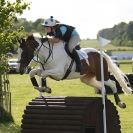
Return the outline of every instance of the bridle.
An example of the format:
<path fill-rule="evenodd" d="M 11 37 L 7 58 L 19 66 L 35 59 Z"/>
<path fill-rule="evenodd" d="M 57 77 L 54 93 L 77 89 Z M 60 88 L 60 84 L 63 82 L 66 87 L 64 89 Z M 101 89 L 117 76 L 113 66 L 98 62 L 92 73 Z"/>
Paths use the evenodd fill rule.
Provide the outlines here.
<path fill-rule="evenodd" d="M 41 39 L 41 44 L 40 46 L 37 40 L 36 42 L 35 38 L 34 37 L 31 39 L 34 39 L 34 40 L 31 40 L 32 41 L 32 45 L 35 47 L 30 47 L 29 51 L 30 50 L 33 50 L 33 54 L 30 55 L 30 52 L 28 52 L 28 45 L 27 46 L 26 48 L 25 46 L 25 54 L 26 52 L 28 53 L 24 55 L 25 57 L 26 60 L 27 58 L 27 62 L 24 62 L 24 58 L 19 62 L 21 63 L 25 66 L 23 67 L 27 67 L 28 65 L 27 66 L 23 64 L 28 64 L 31 62 L 28 63 L 29 59 L 30 61 L 33 60 L 38 63 L 41 64 L 43 70 L 45 70 L 44 65 L 50 63 L 53 59 L 53 47 L 54 45 L 49 43 L 48 39 L 45 39 L 44 37 L 45 41 L 42 41 L 44 39 L 42 38 L 38 38 Z M 39 53 L 42 47 L 43 47 L 47 49 L 48 49 L 48 53 L 49 53 L 46 59 L 43 60 L 43 62 L 39 61 Z M 70 64 L 63 77 L 62 80 L 67 78 L 71 71 L 74 61 L 73 59 L 72 59 Z M 47 45 L 43 45 L 45 44 L 43 43 L 47 41 L 48 43 L 48 47 Z M 37 58 L 37 59 L 36 61 L 33 57 L 36 56 Z M 25 42 L 24 42 L 24 44 L 30 44 L 30 42 L 29 43 Z M 52 55 L 52 58 L 50 62 L 49 59 L 51 57 Z M 28 57 L 33 56 L 32 58 L 30 58 Z M 21 56 L 22 58 L 22 53 Z M 23 51 L 24 53 L 24 50 Z"/>
<path fill-rule="evenodd" d="M 42 37 L 41 39 L 41 45 L 37 48 L 36 49 L 34 53 L 34 56 L 38 57 L 37 58 L 37 60 L 36 60 L 33 58 L 34 61 L 41 64 L 41 65 L 44 70 L 44 65 L 50 62 L 48 62 L 48 61 L 51 56 L 52 56 L 52 60 L 51 61 L 53 60 L 53 44 L 52 46 L 48 40 L 47 38 L 48 46 L 48 48 L 45 44 L 44 46 L 44 42 L 47 42 L 42 40 L 44 39 Z M 40 49 L 43 47 L 49 50 L 49 53 L 46 59 L 44 59 L 43 64 L 40 60 L 39 62 L 39 55 Z"/>
<path fill-rule="evenodd" d="M 30 56 L 32 56 L 31 59 L 32 57 L 33 59 L 33 55 L 30 55 L 27 48 L 22 48 L 24 49 L 20 48 L 24 51 L 21 53 L 21 59 L 19 60 L 19 64 L 20 63 L 24 64 L 25 68 L 27 64 L 29 64 L 30 61 Z M 27 55 L 28 55 L 28 56 L 27 57 Z"/>

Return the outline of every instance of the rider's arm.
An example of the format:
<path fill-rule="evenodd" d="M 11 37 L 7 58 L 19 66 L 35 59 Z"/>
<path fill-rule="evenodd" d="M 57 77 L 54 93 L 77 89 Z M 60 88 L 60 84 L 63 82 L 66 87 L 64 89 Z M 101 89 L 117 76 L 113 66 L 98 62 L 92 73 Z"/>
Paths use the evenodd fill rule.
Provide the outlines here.
<path fill-rule="evenodd" d="M 57 43 L 61 40 L 63 40 L 61 38 L 63 37 L 67 30 L 68 29 L 64 26 L 61 26 L 59 30 L 58 29 L 58 33 L 56 30 L 56 33 L 54 37 L 49 39 L 50 42 L 53 43 Z"/>
<path fill-rule="evenodd" d="M 57 43 L 62 39 L 59 39 L 63 37 L 61 36 L 64 36 L 65 32 L 66 34 L 67 28 L 65 26 L 61 26 L 59 30 L 58 29 L 58 33 L 57 31 L 56 33 L 52 38 L 48 38 L 49 42 L 53 43 Z"/>

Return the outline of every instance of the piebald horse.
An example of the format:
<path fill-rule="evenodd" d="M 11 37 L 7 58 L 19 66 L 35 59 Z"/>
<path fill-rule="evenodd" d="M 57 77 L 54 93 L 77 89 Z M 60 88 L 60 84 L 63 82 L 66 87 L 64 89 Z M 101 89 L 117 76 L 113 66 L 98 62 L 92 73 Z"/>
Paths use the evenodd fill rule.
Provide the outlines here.
<path fill-rule="evenodd" d="M 52 44 L 45 38 L 43 38 L 43 42 L 41 37 L 33 34 L 27 37 L 27 39 L 23 39 L 19 40 L 20 45 L 19 60 L 19 70 L 20 74 L 24 73 L 26 68 L 35 55 L 42 67 L 40 68 L 35 69 L 31 70 L 29 74 L 34 88 L 39 89 L 37 82 L 35 78 L 35 74 L 43 78 L 41 79 L 45 79 L 48 77 L 60 81 L 58 80 L 69 79 L 73 79 L 80 78 L 81 81 L 86 84 L 95 88 L 96 89 L 102 89 L 101 78 L 100 57 L 100 52 L 93 48 L 83 48 L 80 50 L 84 50 L 88 55 L 88 60 L 89 64 L 84 74 L 82 75 L 78 72 L 74 71 L 76 70 L 76 64 L 67 53 L 65 49 L 64 48 L 65 44 L 62 40 L 58 43 Z M 122 90 L 127 94 L 131 94 L 133 90 L 129 87 L 127 82 L 124 77 L 126 77 L 126 76 L 113 62 L 109 56 L 105 53 L 103 53 L 103 57 L 104 77 L 104 84 L 112 89 L 116 103 L 120 108 L 125 108 L 126 104 L 122 102 L 121 101 L 118 95 L 115 81 L 109 79 L 109 74 L 112 73 L 115 77 L 119 83 L 122 88 Z M 46 87 L 46 83 L 44 83 L 45 85 Z M 84 66 L 86 65 L 85 63 Z M 42 91 L 44 90 L 39 90 Z"/>

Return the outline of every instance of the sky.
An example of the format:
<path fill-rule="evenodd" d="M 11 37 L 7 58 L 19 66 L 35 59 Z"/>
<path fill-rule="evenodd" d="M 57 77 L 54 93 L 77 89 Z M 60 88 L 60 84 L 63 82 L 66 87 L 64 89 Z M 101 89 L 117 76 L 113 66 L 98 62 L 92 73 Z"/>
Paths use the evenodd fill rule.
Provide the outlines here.
<path fill-rule="evenodd" d="M 25 0 L 31 3 L 30 6 L 30 10 L 28 10 L 24 11 L 24 14 L 20 17 L 33 21 L 37 20 L 39 18 L 47 19 L 51 16 L 58 20 L 62 23 L 74 26 L 80 35 L 81 39 L 95 39 L 97 36 L 98 31 L 105 28 L 111 28 L 115 25 L 121 23 L 119 22 L 124 22 L 128 23 L 129 21 L 133 21 L 133 0 Z"/>

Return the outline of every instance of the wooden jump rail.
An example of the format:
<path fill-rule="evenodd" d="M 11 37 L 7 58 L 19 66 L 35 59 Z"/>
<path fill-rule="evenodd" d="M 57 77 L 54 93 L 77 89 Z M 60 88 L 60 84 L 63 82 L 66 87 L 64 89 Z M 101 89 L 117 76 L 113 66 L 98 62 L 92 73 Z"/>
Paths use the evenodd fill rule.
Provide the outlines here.
<path fill-rule="evenodd" d="M 99 97 L 53 97 L 49 96 L 51 97 L 38 97 L 29 102 L 24 111 L 24 116 L 23 114 L 21 129 L 22 127 L 21 133 L 103 133 L 103 111 L 102 99 Z M 121 133 L 120 128 L 121 128 L 120 123 L 118 112 L 113 104 L 108 100 L 106 100 L 107 130 L 108 133 Z"/>

